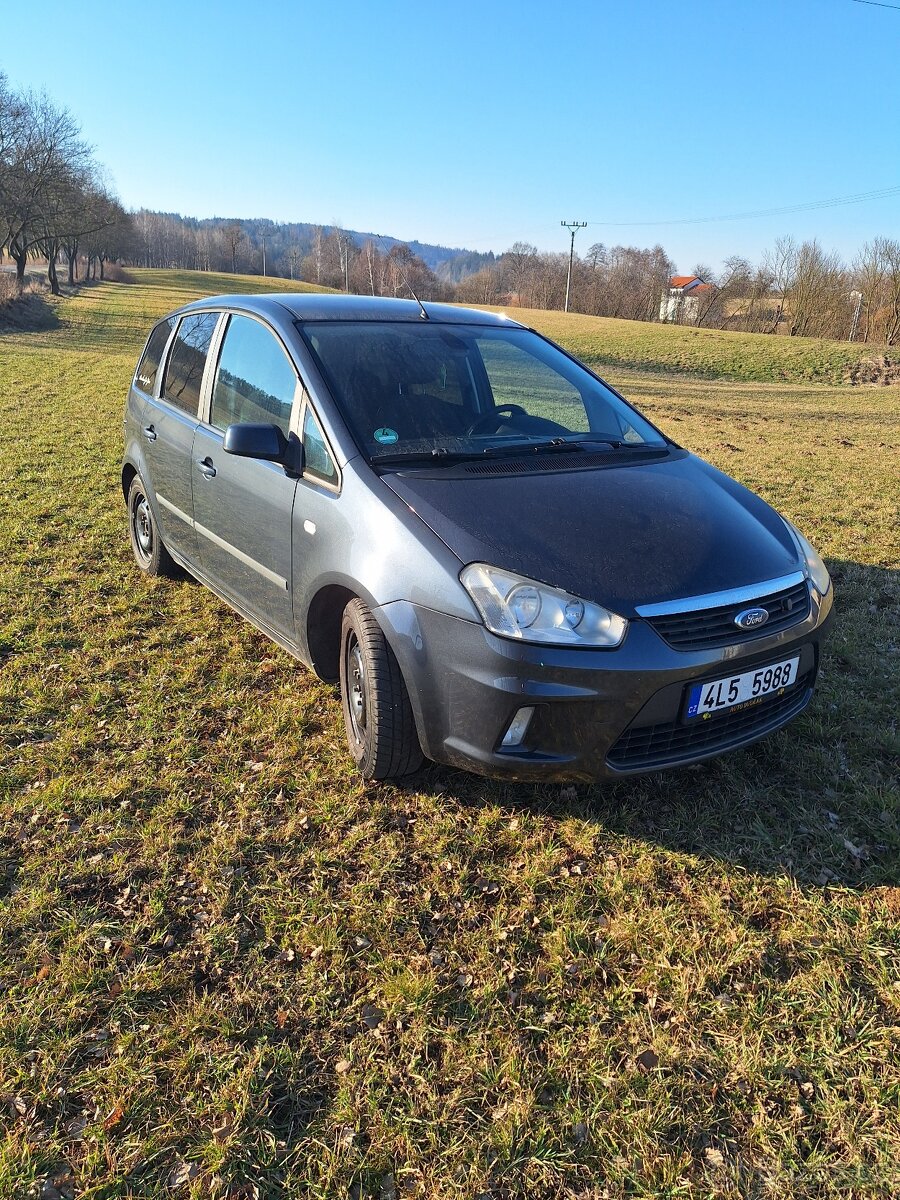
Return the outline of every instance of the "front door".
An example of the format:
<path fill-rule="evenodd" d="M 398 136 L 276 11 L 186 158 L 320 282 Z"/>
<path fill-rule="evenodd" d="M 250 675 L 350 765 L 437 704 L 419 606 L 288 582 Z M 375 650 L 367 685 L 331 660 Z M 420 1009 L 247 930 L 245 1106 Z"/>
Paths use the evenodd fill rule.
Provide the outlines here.
<path fill-rule="evenodd" d="M 229 424 L 244 422 L 274 423 L 288 436 L 295 396 L 298 392 L 298 375 L 277 338 L 262 322 L 245 315 L 231 315 L 228 320 L 211 389 L 209 422 L 200 424 L 194 436 L 192 454 L 194 523 L 200 566 L 213 585 L 264 626 L 293 641 L 291 515 L 298 480 L 278 464 L 226 454 L 222 449 L 224 433 Z"/>

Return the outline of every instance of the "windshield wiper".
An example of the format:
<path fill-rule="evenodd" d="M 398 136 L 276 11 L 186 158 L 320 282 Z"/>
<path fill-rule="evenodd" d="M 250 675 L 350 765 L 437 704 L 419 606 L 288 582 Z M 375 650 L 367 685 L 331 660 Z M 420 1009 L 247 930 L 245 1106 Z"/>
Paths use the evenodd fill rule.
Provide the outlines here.
<path fill-rule="evenodd" d="M 386 466 L 419 463 L 433 465 L 450 465 L 460 462 L 481 460 L 486 457 L 524 457 L 532 454 L 566 452 L 583 452 L 586 446 L 602 446 L 614 450 L 636 450 L 662 452 L 669 450 L 666 444 L 657 445 L 645 442 L 634 442 L 586 435 L 573 440 L 557 437 L 540 441 L 490 445 L 480 450 L 461 450 L 457 451 L 440 448 L 429 450 L 376 454 L 371 455 L 372 464 Z"/>
<path fill-rule="evenodd" d="M 578 439 L 574 444 L 579 445 L 603 445 L 615 450 L 627 449 L 631 450 L 654 451 L 666 451 L 669 447 L 664 443 L 640 442 L 632 442 L 623 440 L 586 435 Z"/>

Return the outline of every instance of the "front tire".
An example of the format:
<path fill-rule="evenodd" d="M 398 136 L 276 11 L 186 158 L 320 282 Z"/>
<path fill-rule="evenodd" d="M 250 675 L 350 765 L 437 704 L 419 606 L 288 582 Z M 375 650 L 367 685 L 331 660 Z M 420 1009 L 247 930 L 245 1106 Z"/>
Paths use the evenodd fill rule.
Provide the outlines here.
<path fill-rule="evenodd" d="M 130 541 L 136 563 L 143 573 L 152 576 L 174 576 L 177 569 L 162 540 L 150 504 L 145 485 L 140 476 L 136 474 L 129 488 L 127 502 Z"/>
<path fill-rule="evenodd" d="M 341 637 L 340 678 L 343 712 L 348 744 L 357 767 L 366 780 L 384 780 L 403 776 L 420 769 L 423 759 L 407 690 L 396 659 L 372 613 L 360 599 L 349 601 L 344 612 Z"/>

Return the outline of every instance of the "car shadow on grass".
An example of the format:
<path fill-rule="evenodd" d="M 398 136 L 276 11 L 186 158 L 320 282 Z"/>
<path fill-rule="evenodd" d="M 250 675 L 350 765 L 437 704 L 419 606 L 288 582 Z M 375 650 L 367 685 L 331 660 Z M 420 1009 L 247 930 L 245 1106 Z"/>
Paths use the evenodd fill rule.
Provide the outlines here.
<path fill-rule="evenodd" d="M 808 709 L 781 731 L 742 750 L 689 767 L 615 781 L 534 785 L 502 783 L 431 765 L 410 780 L 408 788 L 469 807 L 488 806 L 528 810 L 560 820 L 573 818 L 596 826 L 599 835 L 605 832 L 652 843 L 677 853 L 715 860 L 763 874 L 791 876 L 803 885 L 864 887 L 900 885 L 900 808 L 897 719 L 900 702 L 896 629 L 900 626 L 900 571 L 836 560 L 829 563 L 836 590 L 835 620 L 826 647 L 816 693 Z"/>

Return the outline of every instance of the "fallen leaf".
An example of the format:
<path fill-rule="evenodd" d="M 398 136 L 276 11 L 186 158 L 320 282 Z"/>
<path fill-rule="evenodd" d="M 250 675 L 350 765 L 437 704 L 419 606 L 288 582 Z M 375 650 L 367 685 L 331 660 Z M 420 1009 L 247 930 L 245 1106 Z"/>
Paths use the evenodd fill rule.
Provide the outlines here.
<path fill-rule="evenodd" d="M 218 1125 L 213 1127 L 213 1135 L 216 1141 L 224 1141 L 232 1131 L 235 1123 L 235 1119 L 233 1114 L 225 1114 L 222 1118 Z"/>
<path fill-rule="evenodd" d="M 115 1127 L 121 1120 L 125 1111 L 125 1101 L 120 1099 L 103 1121 L 103 1127 L 106 1132 Z"/>
<path fill-rule="evenodd" d="M 199 1164 L 180 1161 L 173 1168 L 168 1177 L 168 1185 L 171 1187 L 181 1187 L 193 1181 L 199 1173 Z"/>
<path fill-rule="evenodd" d="M 366 1026 L 371 1030 L 377 1029 L 385 1019 L 385 1015 L 383 1011 L 376 1006 L 371 1004 L 366 1004 L 362 1010 L 362 1019 Z"/>
<path fill-rule="evenodd" d="M 725 1163 L 724 1157 L 720 1150 L 714 1147 L 706 1147 L 704 1150 L 704 1157 L 707 1165 L 715 1169 L 720 1169 L 724 1167 Z"/>
<path fill-rule="evenodd" d="M 339 1074 L 345 1074 L 350 1070 L 351 1064 L 348 1059 L 340 1059 L 335 1065 L 335 1071 Z"/>
<path fill-rule="evenodd" d="M 474 881 L 474 887 L 480 894 L 488 898 L 494 898 L 498 896 L 500 892 L 500 886 L 496 881 L 479 876 Z"/>

